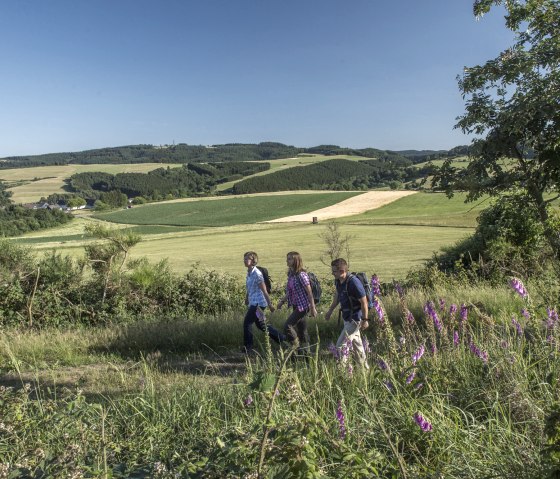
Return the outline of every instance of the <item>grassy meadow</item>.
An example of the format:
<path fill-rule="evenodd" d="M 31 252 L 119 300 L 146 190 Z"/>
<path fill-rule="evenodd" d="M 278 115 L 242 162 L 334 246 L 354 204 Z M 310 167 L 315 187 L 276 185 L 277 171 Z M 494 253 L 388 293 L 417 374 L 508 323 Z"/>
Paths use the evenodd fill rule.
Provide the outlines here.
<path fill-rule="evenodd" d="M 302 254 L 308 267 L 320 273 L 328 270 L 320 259 L 325 248 L 321 235 L 326 231 L 326 224 L 297 223 L 271 224 L 255 222 L 308 211 L 336 202 L 354 193 L 333 193 L 304 193 L 281 195 L 258 195 L 246 198 L 217 198 L 192 201 L 178 200 L 99 215 L 104 219 L 116 218 L 129 223 L 114 224 L 120 228 L 129 227 L 143 235 L 142 241 L 131 250 L 131 258 L 145 257 L 154 262 L 167 258 L 175 271 L 184 272 L 196 263 L 242 277 L 242 263 L 240 259 L 246 250 L 256 250 L 275 278 L 282 277 L 285 272 L 285 253 L 295 249 Z M 449 200 L 443 195 L 418 193 L 372 211 L 337 220 L 342 234 L 350 237 L 352 268 L 377 273 L 387 278 L 403 278 L 411 267 L 420 265 L 443 246 L 451 244 L 469 234 L 474 224 L 474 213 L 459 197 Z M 61 228 L 29 234 L 17 240 L 40 251 L 56 249 L 74 256 L 82 256 L 84 244 L 90 240 L 83 236 L 83 228 L 88 221 L 100 221 L 83 217 Z M 165 224 L 182 224 L 186 226 L 165 226 Z"/>
<path fill-rule="evenodd" d="M 186 272 L 194 264 L 244 277 L 242 254 L 249 249 L 257 250 L 278 287 L 285 276 L 285 252 L 295 249 L 301 252 L 308 267 L 321 277 L 325 291 L 318 318 L 309 319 L 310 348 L 304 351 L 269 343 L 265 335 L 256 333 L 256 356 L 240 354 L 244 310 L 232 308 L 214 316 L 154 317 L 148 320 L 46 328 L 3 328 L 0 338 L 0 477 L 107 478 L 416 478 L 550 478 L 555 464 L 546 441 L 558 447 L 547 431 L 560 427 L 557 402 L 560 395 L 560 329 L 549 289 L 537 282 L 527 285 L 529 295 L 523 298 L 505 284 L 497 287 L 440 281 L 435 289 L 411 288 L 401 294 L 391 288 L 379 295 L 370 317 L 371 326 L 363 334 L 369 369 L 363 369 L 349 357 L 352 348 L 332 350 L 341 328 L 335 318 L 325 322 L 324 312 L 331 298 L 329 268 L 320 261 L 326 223 L 262 223 L 267 219 L 311 210 L 355 193 L 299 193 L 167 202 L 104 214 L 98 218 L 82 215 L 65 227 L 30 234 L 16 240 L 42 253 L 53 249 L 76 256 L 83 254 L 85 224 L 101 221 L 142 233 L 144 240 L 131 250 L 131 258 L 147 257 L 152 263 L 166 258 L 174 272 Z M 378 274 L 382 282 L 404 277 L 410 268 L 419 265 L 436 251 L 470 233 L 482 204 L 464 205 L 460 196 L 450 200 L 440 194 L 418 193 L 365 213 L 336 220 L 342 234 L 350 236 L 351 268 Z M 288 314 L 285 309 L 267 314 L 268 322 L 281 330 Z"/>

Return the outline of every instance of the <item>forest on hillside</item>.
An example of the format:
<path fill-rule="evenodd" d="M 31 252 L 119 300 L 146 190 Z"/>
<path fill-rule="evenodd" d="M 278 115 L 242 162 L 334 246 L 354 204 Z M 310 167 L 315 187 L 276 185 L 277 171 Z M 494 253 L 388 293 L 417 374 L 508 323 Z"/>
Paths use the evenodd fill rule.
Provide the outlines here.
<path fill-rule="evenodd" d="M 260 176 L 245 179 L 235 184 L 232 189 L 233 194 L 241 194 L 276 191 L 311 189 L 330 190 L 351 190 L 384 187 L 398 188 L 403 187 L 405 182 L 409 182 L 427 176 L 431 172 L 431 167 L 418 168 L 414 167 L 411 160 L 400 158 L 398 159 L 353 161 L 345 159 L 335 159 L 309 165 L 287 169 Z"/>
<path fill-rule="evenodd" d="M 358 149 L 346 148 L 335 145 L 323 145 L 307 148 L 302 148 L 275 142 L 264 142 L 257 144 L 247 144 L 237 143 L 207 146 L 183 144 L 159 146 L 149 145 L 133 145 L 89 150 L 78 152 L 53 153 L 38 155 L 14 156 L 0 159 L 0 169 L 20 168 L 53 165 L 84 164 L 168 163 L 204 163 L 250 161 L 264 161 L 292 157 L 303 154 L 338 155 L 359 156 L 387 160 L 410 159 L 414 163 L 461 154 L 468 147 L 457 147 L 452 150 L 423 151 L 411 150 L 400 152 L 370 148 Z"/>

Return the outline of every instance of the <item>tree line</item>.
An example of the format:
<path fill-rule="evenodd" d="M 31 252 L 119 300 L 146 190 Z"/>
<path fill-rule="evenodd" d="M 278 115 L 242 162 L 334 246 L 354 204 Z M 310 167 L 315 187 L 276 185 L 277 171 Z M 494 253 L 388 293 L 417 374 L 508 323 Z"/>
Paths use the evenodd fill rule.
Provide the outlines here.
<path fill-rule="evenodd" d="M 387 186 L 396 188 L 401 187 L 403 183 L 427 176 L 431 172 L 431 167 L 418 168 L 414 167 L 411 160 L 404 158 L 392 158 L 394 159 L 353 161 L 345 159 L 334 159 L 300 167 L 291 168 L 256 177 L 248 178 L 235 184 L 232 188 L 233 194 L 242 194 L 262 192 L 306 189 L 343 190 L 364 189 Z"/>
<path fill-rule="evenodd" d="M 114 175 L 102 172 L 85 172 L 72 175 L 67 181 L 67 189 L 71 191 L 70 196 L 78 196 L 83 198 L 91 204 L 95 203 L 98 208 L 126 206 L 129 198 L 133 198 L 135 203 L 209 194 L 218 184 L 270 169 L 270 164 L 253 162 L 233 162 L 206 164 L 188 164 L 178 168 L 159 168 L 147 173 L 119 173 Z M 58 194 L 47 200 L 64 201 L 68 198 Z"/>
<path fill-rule="evenodd" d="M 57 226 L 69 222 L 73 217 L 59 210 L 40 209 L 36 210 L 25 208 L 19 205 L 15 205 L 11 199 L 11 193 L 6 188 L 4 184 L 0 180 L 0 237 L 16 236 L 31 231 Z"/>
<path fill-rule="evenodd" d="M 460 152 L 451 150 L 428 151 L 420 152 L 413 150 L 401 152 L 371 148 L 357 149 L 346 148 L 335 145 L 321 145 L 309 148 L 302 148 L 275 142 L 263 142 L 258 144 L 246 144 L 236 143 L 210 146 L 196 145 L 190 145 L 182 143 L 160 147 L 151 145 L 135 145 L 96 149 L 77 152 L 5 157 L 0 163 L 0 169 L 32 167 L 39 166 L 77 164 L 102 164 L 155 163 L 205 163 L 251 161 L 263 161 L 293 157 L 302 154 L 342 155 L 391 160 L 408 158 L 415 163 L 426 161 L 426 156 L 435 155 L 456 156 Z M 463 150 L 468 147 L 456 147 Z"/>

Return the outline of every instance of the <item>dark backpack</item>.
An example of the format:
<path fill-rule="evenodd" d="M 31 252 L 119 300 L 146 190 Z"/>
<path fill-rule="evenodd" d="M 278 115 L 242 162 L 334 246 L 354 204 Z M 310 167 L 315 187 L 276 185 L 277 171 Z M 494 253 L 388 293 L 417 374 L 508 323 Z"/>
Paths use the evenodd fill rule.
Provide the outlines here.
<path fill-rule="evenodd" d="M 315 305 L 319 304 L 321 299 L 322 291 L 322 289 L 319 281 L 315 274 L 311 272 L 307 272 L 307 274 L 309 278 L 310 284 Z"/>
<path fill-rule="evenodd" d="M 259 266 L 256 266 L 258 270 L 262 273 L 267 293 L 271 294 L 272 286 L 272 280 L 268 272 L 267 268 Z"/>
<path fill-rule="evenodd" d="M 353 272 L 348 275 L 349 277 L 346 282 L 346 292 L 349 298 L 351 305 L 352 310 L 353 308 L 352 298 L 348 291 L 348 282 L 353 275 L 358 278 L 362 284 L 364 288 L 368 302 L 368 308 L 373 308 L 373 293 L 371 285 L 366 273 L 362 272 L 356 273 Z"/>

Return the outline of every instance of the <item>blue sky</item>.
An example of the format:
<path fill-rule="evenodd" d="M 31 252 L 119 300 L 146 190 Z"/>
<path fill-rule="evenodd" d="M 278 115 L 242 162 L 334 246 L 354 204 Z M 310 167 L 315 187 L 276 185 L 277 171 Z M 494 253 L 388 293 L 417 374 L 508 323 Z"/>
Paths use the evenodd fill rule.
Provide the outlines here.
<path fill-rule="evenodd" d="M 455 80 L 464 67 L 484 63 L 512 43 L 513 35 L 506 30 L 499 10 L 476 22 L 470 0 L 178 0 L 19 0 L 0 2 L 0 156 L 69 151 L 142 143 L 159 145 L 183 142 L 193 144 L 280 142 L 302 147 L 329 144 L 358 148 L 403 149 L 447 149 L 470 141 L 452 125 L 465 108 Z"/>

